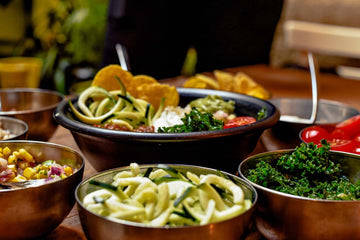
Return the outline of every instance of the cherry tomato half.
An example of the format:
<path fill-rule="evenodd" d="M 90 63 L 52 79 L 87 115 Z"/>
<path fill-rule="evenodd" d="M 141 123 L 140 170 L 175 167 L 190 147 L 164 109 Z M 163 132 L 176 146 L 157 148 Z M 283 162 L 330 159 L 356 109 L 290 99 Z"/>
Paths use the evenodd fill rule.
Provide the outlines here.
<path fill-rule="evenodd" d="M 237 117 L 228 121 L 225 125 L 224 123 L 223 129 L 231 128 L 240 126 L 252 123 L 257 121 L 256 118 L 248 116 L 241 116 Z"/>
<path fill-rule="evenodd" d="M 307 143 L 314 142 L 312 143 L 319 144 L 322 139 L 330 140 L 330 135 L 325 129 L 318 126 L 312 126 L 305 129 L 304 130 L 301 135 L 302 140 Z"/>
<path fill-rule="evenodd" d="M 356 154 L 359 154 L 360 156 L 360 147 L 356 147 L 354 148 L 353 148 L 352 152 Z"/>
<path fill-rule="evenodd" d="M 350 118 L 340 123 L 335 126 L 336 129 L 340 129 L 346 133 L 350 138 L 352 138 L 359 134 L 360 134 L 360 115 L 356 115 L 356 116 Z"/>
<path fill-rule="evenodd" d="M 350 136 L 347 134 L 341 129 L 335 128 L 330 134 L 330 138 L 333 139 L 350 139 Z"/>
<path fill-rule="evenodd" d="M 353 152 L 354 150 L 355 145 L 353 141 L 348 139 L 334 139 L 329 142 L 331 150 L 338 151 L 349 152 Z"/>
<path fill-rule="evenodd" d="M 356 145 L 360 147 L 360 134 L 356 136 L 353 138 L 353 142 L 354 141 Z"/>

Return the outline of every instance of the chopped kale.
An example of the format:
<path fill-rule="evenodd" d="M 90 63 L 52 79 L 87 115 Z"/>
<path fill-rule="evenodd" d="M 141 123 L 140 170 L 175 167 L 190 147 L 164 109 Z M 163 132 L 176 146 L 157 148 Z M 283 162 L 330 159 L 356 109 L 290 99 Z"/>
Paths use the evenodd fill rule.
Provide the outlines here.
<path fill-rule="evenodd" d="M 331 158 L 329 143 L 323 140 L 321 148 L 312 143 L 307 144 L 303 143 L 292 152 L 281 156 L 275 162 L 271 163 L 263 161 L 257 163 L 256 168 L 249 170 L 247 177 L 250 181 L 271 189 L 282 192 L 299 196 L 318 199 L 341 200 L 360 200 L 360 181 L 354 184 L 344 175 L 340 164 Z"/>

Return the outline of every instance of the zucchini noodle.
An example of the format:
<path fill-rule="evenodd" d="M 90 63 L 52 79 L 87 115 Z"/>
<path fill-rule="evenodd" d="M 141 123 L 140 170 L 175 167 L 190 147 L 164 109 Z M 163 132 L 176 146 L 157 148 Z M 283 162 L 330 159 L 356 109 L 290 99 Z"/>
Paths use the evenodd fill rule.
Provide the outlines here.
<path fill-rule="evenodd" d="M 69 99 L 69 105 L 76 118 L 85 123 L 93 125 L 98 124 L 113 123 L 117 125 L 124 126 L 131 130 L 141 125 L 151 126 L 153 122 L 159 117 L 164 107 L 164 100 L 163 98 L 160 105 L 156 113 L 153 106 L 148 102 L 144 100 L 132 97 L 126 90 L 124 86 L 118 78 L 122 90 L 108 91 L 100 87 L 92 86 L 81 93 L 77 101 L 78 110 Z"/>
<path fill-rule="evenodd" d="M 91 180 L 89 183 L 101 188 L 89 193 L 84 197 L 83 202 L 84 206 L 90 211 L 116 221 L 120 219 L 135 222 L 154 227 L 169 226 L 202 225 L 226 220 L 232 218 L 241 214 L 251 207 L 252 203 L 250 199 L 245 199 L 242 188 L 227 178 L 213 174 L 199 175 L 189 172 L 183 173 L 165 165 L 159 164 L 157 168 L 147 170 L 146 173 L 141 173 L 138 163 L 131 163 L 129 171 L 121 171 L 114 176 L 111 184 Z"/>

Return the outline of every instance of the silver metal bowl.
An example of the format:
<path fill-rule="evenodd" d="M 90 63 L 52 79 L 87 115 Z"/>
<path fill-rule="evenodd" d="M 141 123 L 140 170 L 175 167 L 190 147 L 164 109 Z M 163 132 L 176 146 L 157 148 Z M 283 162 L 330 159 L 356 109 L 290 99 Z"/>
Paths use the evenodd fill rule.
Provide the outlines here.
<path fill-rule="evenodd" d="M 11 135 L 11 137 L 4 139 L 2 137 L 0 141 L 19 140 L 23 140 L 27 139 L 28 128 L 27 124 L 23 121 L 15 118 L 9 117 L 0 116 L 0 128 L 5 131 L 8 131 Z"/>
<path fill-rule="evenodd" d="M 172 227 L 150 227 L 128 221 L 114 221 L 99 215 L 93 213 L 86 209 L 82 203 L 85 195 L 99 188 L 89 184 L 90 180 L 95 180 L 108 183 L 111 183 L 114 175 L 121 171 L 128 171 L 129 167 L 123 167 L 102 172 L 95 175 L 85 180 L 78 185 L 75 194 L 77 205 L 82 226 L 86 235 L 89 240 L 105 239 L 110 240 L 120 239 L 125 240 L 144 240 L 142 239 L 153 240 L 163 238 L 167 240 L 198 239 L 216 240 L 220 239 L 233 240 L 239 240 L 250 227 L 257 200 L 257 193 L 253 187 L 238 177 L 224 172 L 221 173 L 229 176 L 244 190 L 245 197 L 252 200 L 253 206 L 241 215 L 224 221 L 200 226 Z M 185 165 L 167 164 L 181 172 L 191 171 L 196 174 L 207 174 L 211 173 L 219 176 L 220 172 L 217 170 L 201 167 Z M 141 171 L 143 172 L 150 167 L 156 169 L 157 165 L 153 164 L 151 165 L 140 165 Z"/>
<path fill-rule="evenodd" d="M 185 133 L 146 133 L 119 131 L 98 128 L 82 123 L 74 118 L 67 102 L 61 103 L 55 111 L 54 116 L 60 125 L 70 130 L 78 146 L 95 169 L 99 171 L 121 166 L 127 166 L 132 162 L 136 162 L 140 164 L 163 163 L 169 162 L 210 167 L 233 173 L 237 171 L 239 161 L 253 151 L 259 138 L 264 130 L 274 125 L 279 120 L 279 112 L 271 103 L 254 97 L 229 92 L 201 89 L 179 88 L 178 91 L 180 95 L 180 106 L 184 106 L 194 99 L 205 97 L 209 95 L 216 95 L 220 96 L 225 100 L 233 100 L 236 104 L 235 112 L 239 116 L 243 115 L 257 117 L 257 113 L 263 108 L 267 109 L 265 118 L 254 123 L 234 128 L 221 130 Z M 72 99 L 74 105 L 77 99 Z"/>
<path fill-rule="evenodd" d="M 84 159 L 81 154 L 70 148 L 56 144 L 35 141 L 17 140 L 0 142 L 0 148 L 8 147 L 12 150 L 16 150 L 20 148 L 24 148 L 34 156 L 43 157 L 44 160 L 51 159 L 57 161 L 66 159 L 68 163 L 73 162 L 73 167 L 77 169 L 71 176 L 58 181 L 48 182 L 41 185 L 18 189 L 4 189 L 0 190 L 0 206 L 2 206 L 0 216 L 0 239 L 36 239 L 49 233 L 57 227 L 62 222 L 72 209 L 75 203 L 75 199 L 74 192 L 76 187 L 82 180 L 84 168 Z"/>
<path fill-rule="evenodd" d="M 270 141 L 278 142 L 283 148 L 293 148 L 301 143 L 298 136 L 300 131 L 304 128 L 313 124 L 309 123 L 309 124 L 290 122 L 279 120 L 273 127 L 264 133 L 263 137 Z M 323 99 L 318 100 L 318 111 L 316 120 L 314 124 L 319 124 L 338 123 L 343 121 L 360 113 L 357 109 L 351 107 L 340 102 Z M 280 98 L 276 99 L 271 99 L 270 102 L 276 106 L 280 112 L 281 115 L 297 116 L 301 118 L 310 119 L 312 108 L 312 100 L 303 98 Z M 273 151 L 278 149 L 269 149 Z"/>
<path fill-rule="evenodd" d="M 31 140 L 47 141 L 53 134 L 58 126 L 57 122 L 53 118 L 53 111 L 63 99 L 63 95 L 57 92 L 43 89 L 33 88 L 14 88 L 12 89 L 4 89 L 0 90 L 0 116 L 5 116 L 17 118 L 27 123 L 28 127 L 28 138 Z"/>
<path fill-rule="evenodd" d="M 280 156 L 294 150 L 280 150 L 254 155 L 244 160 L 239 166 L 239 174 L 246 181 L 254 186 L 259 195 L 256 213 L 255 222 L 257 228 L 267 239 L 316 240 L 322 240 L 335 239 L 339 240 L 360 239 L 360 218 L 358 213 L 360 212 L 360 201 L 347 201 L 317 200 L 283 193 L 261 186 L 250 181 L 246 177 L 249 169 L 253 169 L 258 161 L 265 161 L 270 162 L 274 161 Z M 355 154 L 351 154 L 335 151 L 331 153 L 332 157 L 340 161 L 347 175 L 353 183 L 360 180 L 360 156 Z"/>

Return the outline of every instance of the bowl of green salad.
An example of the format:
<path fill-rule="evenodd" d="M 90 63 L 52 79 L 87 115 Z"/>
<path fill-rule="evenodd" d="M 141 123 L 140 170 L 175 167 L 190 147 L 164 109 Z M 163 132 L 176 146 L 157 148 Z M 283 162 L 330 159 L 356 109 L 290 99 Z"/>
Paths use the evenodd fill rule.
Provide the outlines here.
<path fill-rule="evenodd" d="M 256 227 L 265 237 L 273 239 L 349 239 L 359 239 L 360 233 L 360 219 L 357 213 L 360 212 L 360 156 L 350 153 L 331 151 L 329 144 L 324 139 L 320 147 L 312 143 L 302 143 L 293 149 L 275 151 L 258 154 L 247 158 L 239 165 L 239 175 L 249 183 L 254 186 L 259 195 L 255 221 Z"/>
<path fill-rule="evenodd" d="M 263 131 L 272 126 L 278 121 L 280 114 L 276 107 L 268 101 L 246 95 L 222 91 L 202 89 L 177 88 L 180 97 L 179 105 L 166 108 L 159 107 L 156 111 L 144 100 L 135 98 L 126 93 L 116 93 L 115 97 L 113 92 L 105 93 L 107 97 L 100 102 L 98 93 L 93 97 L 83 94 L 66 102 L 61 103 L 54 112 L 54 116 L 60 125 L 70 130 L 79 148 L 95 169 L 101 171 L 116 167 L 127 166 L 132 162 L 136 162 L 140 164 L 163 163 L 181 163 L 208 167 L 222 170 L 232 173 L 237 171 L 238 163 L 253 151 Z M 106 109 L 104 102 L 111 105 L 112 109 L 117 108 L 117 111 L 111 114 L 94 124 L 100 117 L 85 117 L 79 113 L 84 107 L 87 112 L 97 108 Z"/>
<path fill-rule="evenodd" d="M 148 240 L 164 238 L 168 240 L 197 239 L 214 239 L 238 240 L 245 236 L 251 228 L 253 215 L 257 201 L 257 194 L 254 188 L 238 176 L 214 169 L 190 165 L 176 164 L 154 164 L 140 165 L 132 162 L 129 166 L 117 168 L 101 172 L 81 182 L 76 189 L 75 193 L 81 224 L 88 240 L 97 239 Z"/>

